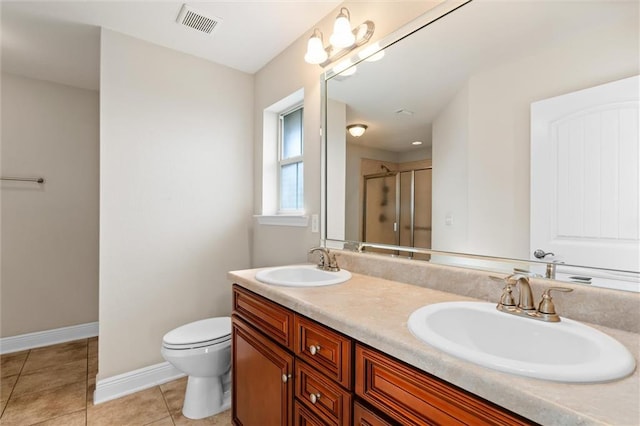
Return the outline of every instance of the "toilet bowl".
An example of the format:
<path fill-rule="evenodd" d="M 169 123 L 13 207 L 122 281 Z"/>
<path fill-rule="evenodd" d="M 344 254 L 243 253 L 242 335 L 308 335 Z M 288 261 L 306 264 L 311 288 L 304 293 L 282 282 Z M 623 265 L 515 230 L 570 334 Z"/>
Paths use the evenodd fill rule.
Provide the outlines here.
<path fill-rule="evenodd" d="M 163 338 L 161 353 L 165 360 L 181 371 L 188 375 L 188 379 L 182 412 L 185 417 L 192 419 L 199 419 L 210 416 L 230 408 L 231 398 L 231 317 L 217 317 L 193 322 L 177 328 L 167 333 Z"/>

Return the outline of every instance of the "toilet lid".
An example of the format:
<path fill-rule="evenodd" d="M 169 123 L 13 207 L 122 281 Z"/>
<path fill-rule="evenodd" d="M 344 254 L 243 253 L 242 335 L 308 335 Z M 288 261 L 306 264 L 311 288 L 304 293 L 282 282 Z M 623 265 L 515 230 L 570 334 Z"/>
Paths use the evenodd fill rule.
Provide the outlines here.
<path fill-rule="evenodd" d="M 230 339 L 231 329 L 231 317 L 217 317 L 193 322 L 177 328 L 167 333 L 163 338 L 163 343 L 167 346 L 186 346 L 193 347 L 194 344 L 204 344 L 208 343 L 212 344 Z"/>

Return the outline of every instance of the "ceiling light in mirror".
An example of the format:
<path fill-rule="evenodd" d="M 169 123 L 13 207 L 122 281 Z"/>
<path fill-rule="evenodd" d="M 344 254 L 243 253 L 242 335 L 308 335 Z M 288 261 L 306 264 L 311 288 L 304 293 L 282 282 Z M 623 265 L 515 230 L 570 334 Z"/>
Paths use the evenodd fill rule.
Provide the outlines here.
<path fill-rule="evenodd" d="M 424 143 L 421 141 L 414 141 L 410 143 L 413 145 L 416 146 L 422 145 Z"/>
<path fill-rule="evenodd" d="M 347 126 L 347 129 L 350 134 L 354 137 L 359 137 L 363 135 L 368 127 L 367 125 L 361 124 L 354 124 Z"/>

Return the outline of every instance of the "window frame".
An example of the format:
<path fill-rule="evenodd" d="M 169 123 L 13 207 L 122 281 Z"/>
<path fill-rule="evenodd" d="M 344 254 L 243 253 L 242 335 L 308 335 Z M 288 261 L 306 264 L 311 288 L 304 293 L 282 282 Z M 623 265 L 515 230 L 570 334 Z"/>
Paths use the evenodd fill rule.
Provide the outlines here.
<path fill-rule="evenodd" d="M 297 215 L 304 214 L 304 194 L 305 196 L 304 186 L 304 109 L 303 102 L 299 102 L 278 113 L 277 160 L 277 215 Z M 283 167 L 289 165 L 298 163 L 302 164 L 303 172 L 303 178 L 301 198 L 301 207 L 296 209 L 284 209 L 282 206 L 282 171 Z M 301 153 L 294 157 L 283 158 L 284 154 L 284 117 L 301 109 Z"/>

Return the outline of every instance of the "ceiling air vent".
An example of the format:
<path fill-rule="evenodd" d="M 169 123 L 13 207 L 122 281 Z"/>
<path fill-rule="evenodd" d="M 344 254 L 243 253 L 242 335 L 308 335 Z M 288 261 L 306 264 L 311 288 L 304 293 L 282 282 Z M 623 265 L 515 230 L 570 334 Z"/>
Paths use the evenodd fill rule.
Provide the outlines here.
<path fill-rule="evenodd" d="M 194 10 L 185 4 L 184 3 L 175 22 L 207 34 L 212 34 L 222 20 L 221 18 L 203 15 L 203 14 Z"/>

